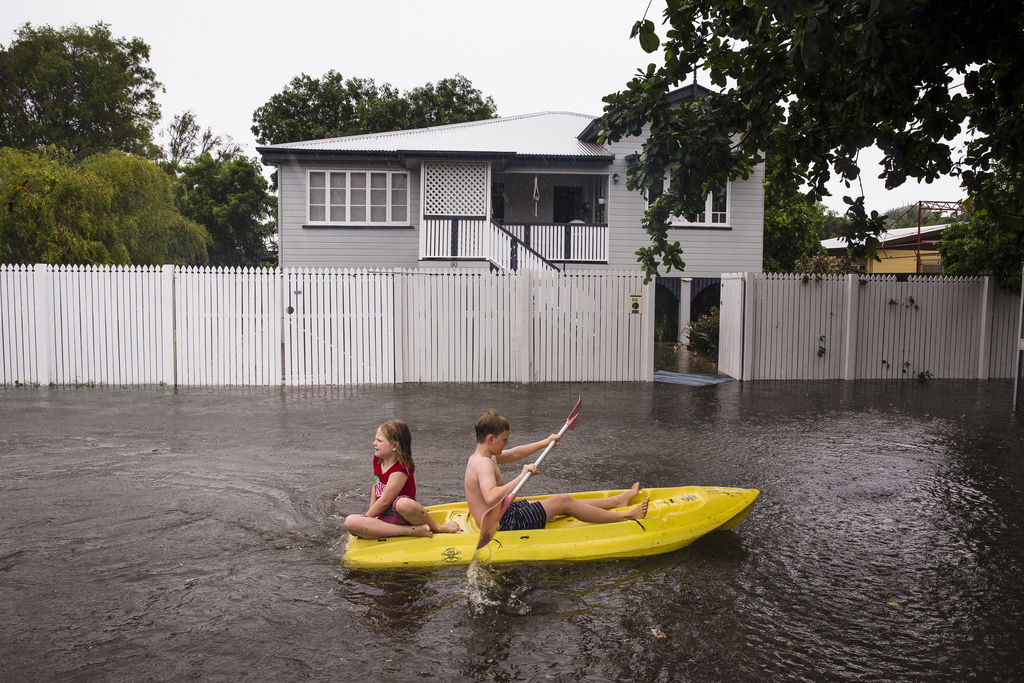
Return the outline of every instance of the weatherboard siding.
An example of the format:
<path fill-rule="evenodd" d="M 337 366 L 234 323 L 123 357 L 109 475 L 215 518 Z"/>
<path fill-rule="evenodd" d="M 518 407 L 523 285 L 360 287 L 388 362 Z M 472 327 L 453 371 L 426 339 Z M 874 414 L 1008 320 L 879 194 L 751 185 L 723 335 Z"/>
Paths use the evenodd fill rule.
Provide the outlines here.
<path fill-rule="evenodd" d="M 308 227 L 306 211 L 307 171 L 312 170 L 405 170 L 403 166 L 362 162 L 325 164 L 285 164 L 279 167 L 280 242 L 280 266 L 290 268 L 316 267 L 357 268 L 413 268 L 418 266 L 419 245 L 420 177 L 419 169 L 409 169 L 410 200 L 410 222 L 408 226 L 370 227 L 334 227 L 324 226 Z"/>
<path fill-rule="evenodd" d="M 740 269 L 746 271 L 761 271 L 763 255 L 763 164 L 746 180 L 737 180 L 731 184 L 729 229 L 709 228 L 672 228 L 669 239 L 681 242 L 686 269 L 683 273 L 673 272 L 667 274 L 689 277 L 720 277 L 722 273 Z M 607 205 L 609 225 L 609 268 L 636 268 L 637 264 L 635 251 L 651 243 L 641 223 L 647 202 L 640 192 L 627 190 L 625 156 L 642 151 L 642 141 L 637 138 L 627 138 L 608 147 L 617 157 L 608 171 L 610 179 L 617 172 L 620 177 L 618 183 L 610 181 Z"/>
<path fill-rule="evenodd" d="M 412 268 L 433 263 L 419 261 L 421 175 L 419 167 L 409 169 L 410 224 L 406 227 L 308 227 L 306 212 L 307 171 L 320 170 L 370 169 L 393 170 L 405 168 L 396 163 L 352 162 L 348 163 L 284 164 L 279 167 L 280 229 L 280 266 L 285 267 Z M 677 228 L 671 230 L 670 239 L 681 241 L 686 269 L 682 273 L 675 271 L 666 275 L 690 277 L 720 277 L 723 272 L 760 272 L 762 262 L 763 166 L 759 166 L 748 180 L 737 180 L 731 184 L 729 229 Z M 602 268 L 634 270 L 638 267 L 635 252 L 651 242 L 640 224 L 647 204 L 641 193 L 627 190 L 626 155 L 641 152 L 642 146 L 638 138 L 629 138 L 609 146 L 616 158 L 610 165 L 595 167 L 566 165 L 511 163 L 504 173 L 527 175 L 532 185 L 532 174 L 544 174 L 549 181 L 566 180 L 564 174 L 604 176 L 608 178 L 606 208 L 608 227 L 608 262 L 604 264 L 568 264 L 569 271 Z M 611 180 L 616 172 L 619 176 L 618 183 Z"/>

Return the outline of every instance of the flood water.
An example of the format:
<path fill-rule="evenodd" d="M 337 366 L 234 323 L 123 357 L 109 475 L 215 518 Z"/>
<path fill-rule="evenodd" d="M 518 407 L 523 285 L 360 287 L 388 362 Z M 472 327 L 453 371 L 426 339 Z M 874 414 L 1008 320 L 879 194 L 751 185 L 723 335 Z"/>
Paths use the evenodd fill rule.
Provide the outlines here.
<path fill-rule="evenodd" d="M 700 388 L 666 384 L 420 385 L 320 389 L 0 388 L 0 680 L 5 681 L 831 681 L 1016 681 L 1024 679 L 1024 418 L 1011 412 L 1012 382 L 732 382 Z M 700 484 L 759 488 L 762 495 L 748 519 L 732 531 L 714 533 L 679 551 L 646 559 L 492 567 L 471 583 L 464 566 L 422 571 L 353 571 L 341 563 L 344 515 L 366 511 L 371 480 L 371 441 L 378 423 L 397 416 L 412 426 L 419 498 L 426 504 L 461 500 L 464 461 L 475 445 L 471 425 L 482 410 L 494 407 L 511 419 L 513 444 L 541 438 L 560 427 L 579 394 L 584 400 L 580 421 L 523 492 L 534 494 L 619 487 Z"/>

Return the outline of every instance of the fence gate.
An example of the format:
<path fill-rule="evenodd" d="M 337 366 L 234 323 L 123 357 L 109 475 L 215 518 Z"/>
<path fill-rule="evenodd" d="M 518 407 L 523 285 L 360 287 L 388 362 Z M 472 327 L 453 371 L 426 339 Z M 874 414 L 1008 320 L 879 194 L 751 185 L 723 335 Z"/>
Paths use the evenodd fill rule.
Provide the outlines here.
<path fill-rule="evenodd" d="M 360 270 L 312 269 L 287 269 L 283 275 L 283 382 L 288 385 L 318 385 L 391 383 L 395 381 L 394 277 L 392 273 Z"/>

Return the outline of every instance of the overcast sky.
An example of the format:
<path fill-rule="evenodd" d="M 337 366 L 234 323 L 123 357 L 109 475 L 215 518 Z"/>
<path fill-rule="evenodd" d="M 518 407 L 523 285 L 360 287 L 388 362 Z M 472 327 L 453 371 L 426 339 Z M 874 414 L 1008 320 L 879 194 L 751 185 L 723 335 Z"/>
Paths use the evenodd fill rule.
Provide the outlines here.
<path fill-rule="evenodd" d="M 256 143 L 251 131 L 253 112 L 301 72 L 318 78 L 332 68 L 346 77 L 373 78 L 378 84 L 389 83 L 403 91 L 461 73 L 495 102 L 500 116 L 559 110 L 599 116 L 604 95 L 621 90 L 637 70 L 652 61 L 628 35 L 634 22 L 644 16 L 649 0 L 520 0 L 500 3 L 483 0 L 337 0 L 328 3 L 236 2 L 185 0 L 162 4 L 120 0 L 38 0 L 8 4 L 0 15 L 0 45 L 10 45 L 16 29 L 25 24 L 60 26 L 106 22 L 115 37 L 140 37 L 152 48 L 150 66 L 166 90 L 159 96 L 165 127 L 175 115 L 193 109 L 201 126 L 231 137 L 254 156 Z M 918 187 L 910 183 L 886 193 L 870 164 L 878 162 L 868 153 L 862 166 L 869 208 L 882 211 L 921 200 L 948 201 L 963 197 L 955 179 Z M 827 206 L 843 212 L 842 194 L 852 191 L 836 187 Z M 654 0 L 650 18 L 660 25 L 663 0 Z"/>

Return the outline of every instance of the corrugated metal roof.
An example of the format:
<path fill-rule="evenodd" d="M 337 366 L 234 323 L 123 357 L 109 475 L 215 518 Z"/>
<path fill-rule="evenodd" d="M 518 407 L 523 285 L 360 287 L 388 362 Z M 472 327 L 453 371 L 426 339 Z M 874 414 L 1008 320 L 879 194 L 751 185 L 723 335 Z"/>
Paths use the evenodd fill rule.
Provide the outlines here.
<path fill-rule="evenodd" d="M 879 244 L 878 246 L 883 247 L 896 241 L 910 237 L 916 237 L 918 233 L 918 226 L 901 228 L 885 231 L 878 236 Z M 820 241 L 825 250 L 840 249 L 845 249 L 848 245 L 845 238 L 833 238 Z M 944 230 L 948 224 L 937 225 L 921 226 L 920 230 L 922 237 L 931 236 Z"/>
<path fill-rule="evenodd" d="M 584 141 L 578 138 L 596 117 L 566 112 L 543 112 L 539 113 L 417 129 L 288 143 L 261 147 L 262 150 L 291 151 L 351 152 L 356 153 L 406 152 L 489 153 L 546 156 L 589 157 L 613 157 L 610 152 L 597 143 Z"/>

